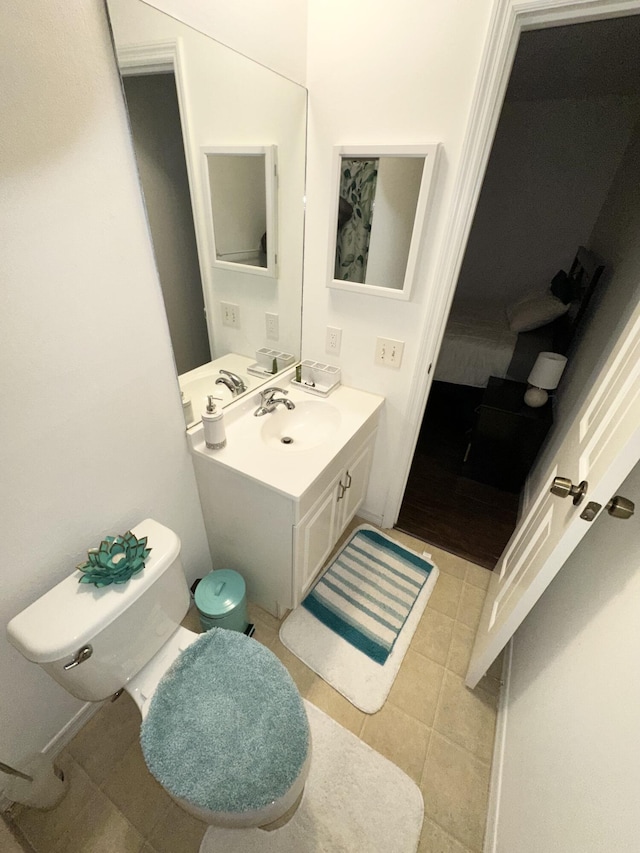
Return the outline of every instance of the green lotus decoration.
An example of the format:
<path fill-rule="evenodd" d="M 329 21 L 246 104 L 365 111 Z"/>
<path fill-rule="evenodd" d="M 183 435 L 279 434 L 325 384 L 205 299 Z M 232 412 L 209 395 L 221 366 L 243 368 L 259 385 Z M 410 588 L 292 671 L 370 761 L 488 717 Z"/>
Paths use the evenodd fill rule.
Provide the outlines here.
<path fill-rule="evenodd" d="M 87 553 L 88 560 L 76 566 L 83 574 L 79 579 L 79 583 L 91 583 L 98 587 L 125 583 L 135 574 L 143 569 L 151 548 L 147 548 L 147 537 L 138 538 L 129 530 L 124 536 L 107 536 L 97 549 L 90 549 Z"/>

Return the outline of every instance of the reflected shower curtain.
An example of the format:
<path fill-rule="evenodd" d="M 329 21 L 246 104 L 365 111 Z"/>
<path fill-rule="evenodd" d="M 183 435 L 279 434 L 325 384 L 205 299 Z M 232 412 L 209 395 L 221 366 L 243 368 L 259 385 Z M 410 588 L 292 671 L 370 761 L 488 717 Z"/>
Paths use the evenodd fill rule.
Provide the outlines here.
<path fill-rule="evenodd" d="M 365 279 L 378 169 L 378 159 L 343 158 L 339 193 L 341 198 L 338 229 L 336 248 L 335 279 L 364 283 Z M 348 211 L 345 200 L 352 209 L 351 216 L 343 222 L 342 210 Z"/>

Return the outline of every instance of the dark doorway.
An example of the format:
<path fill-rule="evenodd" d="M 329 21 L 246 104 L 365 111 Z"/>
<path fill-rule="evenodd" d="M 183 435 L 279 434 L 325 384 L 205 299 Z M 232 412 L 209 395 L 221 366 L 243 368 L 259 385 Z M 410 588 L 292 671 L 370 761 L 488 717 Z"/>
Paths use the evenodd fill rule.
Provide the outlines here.
<path fill-rule="evenodd" d="M 485 389 L 434 381 L 429 399 L 398 521 L 397 528 L 480 565 L 493 569 L 514 528 L 517 516 L 519 495 L 470 479 L 466 474 L 464 460 L 477 407 Z"/>

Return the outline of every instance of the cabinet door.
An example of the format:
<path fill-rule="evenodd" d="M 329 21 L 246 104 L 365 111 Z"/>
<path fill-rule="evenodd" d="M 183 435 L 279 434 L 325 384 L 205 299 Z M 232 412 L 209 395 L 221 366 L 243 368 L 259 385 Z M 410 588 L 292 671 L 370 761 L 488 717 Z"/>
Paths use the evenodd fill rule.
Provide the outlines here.
<path fill-rule="evenodd" d="M 337 537 L 336 533 L 338 481 L 337 479 L 310 512 L 295 529 L 296 542 L 295 547 L 294 588 L 295 608 L 305 594 L 330 553 Z"/>
<path fill-rule="evenodd" d="M 370 441 L 360 449 L 341 477 L 337 495 L 338 505 L 338 513 L 337 526 L 335 538 L 338 538 L 356 513 L 366 494 L 368 483 L 371 460 L 372 441 Z"/>

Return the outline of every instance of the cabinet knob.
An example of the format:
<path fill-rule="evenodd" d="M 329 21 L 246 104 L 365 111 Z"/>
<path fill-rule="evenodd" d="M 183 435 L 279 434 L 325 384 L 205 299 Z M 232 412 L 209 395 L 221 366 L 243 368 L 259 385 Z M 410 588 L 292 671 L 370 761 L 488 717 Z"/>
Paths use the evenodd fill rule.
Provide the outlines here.
<path fill-rule="evenodd" d="M 562 498 L 572 497 L 574 506 L 579 505 L 588 491 L 588 481 L 581 481 L 577 486 L 573 485 L 570 479 L 562 477 L 555 477 L 550 490 L 552 494 Z"/>

